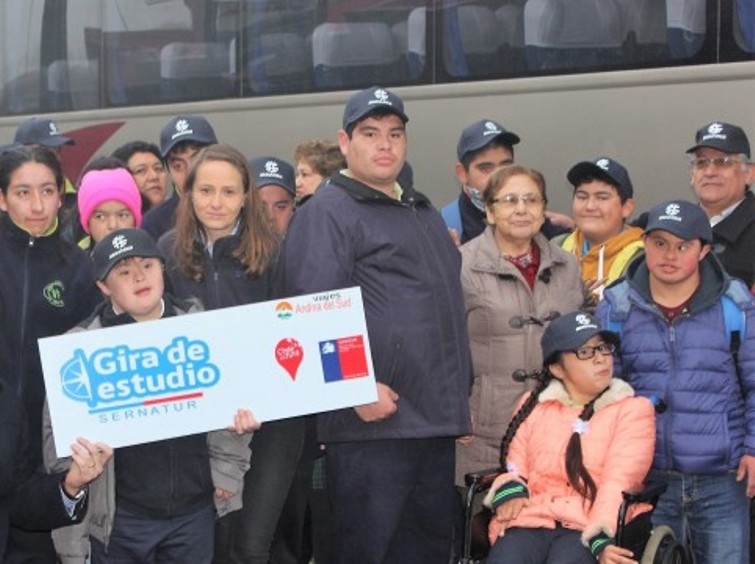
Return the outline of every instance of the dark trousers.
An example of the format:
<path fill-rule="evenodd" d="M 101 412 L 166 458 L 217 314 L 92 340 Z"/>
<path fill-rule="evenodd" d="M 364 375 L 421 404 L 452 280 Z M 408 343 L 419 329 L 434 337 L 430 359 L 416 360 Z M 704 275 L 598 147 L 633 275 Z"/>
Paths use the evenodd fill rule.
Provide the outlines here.
<path fill-rule="evenodd" d="M 304 417 L 265 422 L 251 441 L 251 467 L 244 477 L 243 508 L 220 519 L 216 524 L 216 547 L 213 561 L 218 564 L 238 563 L 249 564 L 267 564 L 270 560 L 270 550 L 279 518 L 297 469 L 304 439 Z"/>
<path fill-rule="evenodd" d="M 434 564 L 447 562 L 451 553 L 454 502 L 455 441 L 451 438 L 433 438 L 429 439 L 400 439 L 328 444 L 326 453 L 328 486 L 332 501 L 336 535 L 335 562 L 345 564 L 373 564 L 410 562 L 414 564 Z"/>
<path fill-rule="evenodd" d="M 306 429 L 303 450 L 292 486 L 282 511 L 271 552 L 271 563 L 276 564 L 307 564 L 313 556 L 317 564 L 328 564 L 333 561 L 330 555 L 332 547 L 332 517 L 326 487 L 324 456 L 316 437 L 316 416 L 307 416 L 305 425 Z M 318 476 L 313 476 L 316 465 L 318 470 Z"/>
<path fill-rule="evenodd" d="M 507 563 L 528 564 L 594 564 L 596 560 L 589 550 L 580 542 L 581 531 L 569 529 L 558 526 L 554 529 L 534 528 L 512 528 L 506 531 L 505 536 L 498 539 L 492 547 L 486 564 L 503 564 Z"/>
<path fill-rule="evenodd" d="M 56 556 L 54 547 L 51 536 L 49 532 L 31 532 L 11 527 L 9 531 L 8 543 L 3 564 L 49 564 L 56 562 Z"/>
<path fill-rule="evenodd" d="M 106 550 L 103 544 L 91 537 L 91 564 L 140 564 L 189 562 L 199 564 L 211 562 L 213 550 L 213 537 L 214 507 L 210 506 L 199 511 L 178 517 L 167 519 L 154 519 L 131 512 L 121 507 L 116 508 L 113 530 Z"/>

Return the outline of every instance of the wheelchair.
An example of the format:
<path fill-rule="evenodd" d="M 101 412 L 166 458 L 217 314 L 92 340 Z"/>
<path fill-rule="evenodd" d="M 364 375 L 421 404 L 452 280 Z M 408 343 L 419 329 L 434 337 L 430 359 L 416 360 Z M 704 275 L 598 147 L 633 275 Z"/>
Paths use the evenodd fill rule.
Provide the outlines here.
<path fill-rule="evenodd" d="M 690 546 L 682 544 L 675 536 L 671 528 L 664 525 L 653 528 L 650 519 L 651 511 L 639 515 L 630 523 L 626 523 L 626 516 L 629 506 L 638 503 L 648 503 L 654 507 L 666 486 L 650 486 L 638 491 L 623 491 L 623 500 L 618 512 L 616 531 L 616 545 L 631 549 L 640 564 L 695 564 L 694 556 Z M 465 475 L 465 484 L 467 488 L 464 503 L 464 523 L 462 552 L 456 564 L 483 564 L 490 548 L 487 537 L 487 524 L 493 514 L 486 508 L 474 515 L 474 507 L 477 496 L 488 490 L 496 477 L 502 472 L 502 468 L 491 468 Z"/>

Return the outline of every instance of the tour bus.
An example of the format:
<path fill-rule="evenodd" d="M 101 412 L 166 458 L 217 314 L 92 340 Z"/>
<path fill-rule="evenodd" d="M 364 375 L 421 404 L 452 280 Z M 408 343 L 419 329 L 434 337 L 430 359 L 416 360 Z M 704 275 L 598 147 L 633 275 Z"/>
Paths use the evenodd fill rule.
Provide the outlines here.
<path fill-rule="evenodd" d="M 457 196 L 459 185 L 453 174 L 458 137 L 463 127 L 482 118 L 494 119 L 521 137 L 515 160 L 544 172 L 552 209 L 569 211 L 571 195 L 565 172 L 578 161 L 607 154 L 626 165 L 632 177 L 639 211 L 663 198 L 691 197 L 686 149 L 692 145 L 697 127 L 720 120 L 741 125 L 755 143 L 755 0 L 253 0 L 0 0 L 0 144 L 12 142 L 16 126 L 29 116 L 48 116 L 78 143 L 61 149 L 65 171 L 74 182 L 86 161 L 135 139 L 157 142 L 160 129 L 172 115 L 202 113 L 213 125 L 220 140 L 234 145 L 249 157 L 273 155 L 290 161 L 297 143 L 314 138 L 336 139 L 344 103 L 353 91 L 375 85 L 391 88 L 405 100 L 410 161 L 417 186 L 439 207 Z"/>

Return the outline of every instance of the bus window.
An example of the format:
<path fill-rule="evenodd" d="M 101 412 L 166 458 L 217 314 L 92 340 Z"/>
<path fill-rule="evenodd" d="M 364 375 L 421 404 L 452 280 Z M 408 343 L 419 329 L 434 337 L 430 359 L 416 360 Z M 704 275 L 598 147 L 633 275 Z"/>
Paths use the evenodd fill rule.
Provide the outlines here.
<path fill-rule="evenodd" d="M 734 33 L 737 45 L 744 51 L 751 53 L 755 53 L 755 0 L 737 0 L 735 9 L 733 13 L 734 21 Z"/>
<path fill-rule="evenodd" d="M 705 0 L 666 0 L 667 18 L 667 31 L 668 45 L 670 56 L 675 59 L 687 59 L 695 56 L 702 47 L 705 37 L 705 16 L 706 4 Z"/>

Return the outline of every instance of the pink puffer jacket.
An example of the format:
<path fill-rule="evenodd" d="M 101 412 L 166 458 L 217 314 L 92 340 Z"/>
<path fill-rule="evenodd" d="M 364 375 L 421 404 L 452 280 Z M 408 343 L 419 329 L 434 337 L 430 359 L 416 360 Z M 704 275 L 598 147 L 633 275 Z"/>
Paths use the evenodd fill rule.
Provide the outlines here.
<path fill-rule="evenodd" d="M 508 526 L 532 528 L 554 528 L 557 522 L 567 528 L 583 531 L 583 542 L 602 531 L 609 536 L 614 536 L 618 509 L 622 500 L 622 491 L 640 487 L 652 463 L 655 438 L 655 414 L 652 404 L 645 398 L 635 397 L 632 388 L 623 381 L 613 379 L 608 391 L 596 401 L 594 414 L 581 438 L 584 464 L 597 486 L 597 496 L 591 508 L 569 484 L 565 468 L 565 451 L 576 421 L 582 410 L 582 406 L 570 407 L 568 396 L 562 384 L 554 379 L 541 394 L 538 404 L 516 433 L 509 450 L 508 461 L 509 473 L 498 477 L 491 492 L 501 484 L 512 479 L 525 479 L 530 495 L 530 502 Z M 647 510 L 648 506 L 637 506 L 629 517 Z"/>

